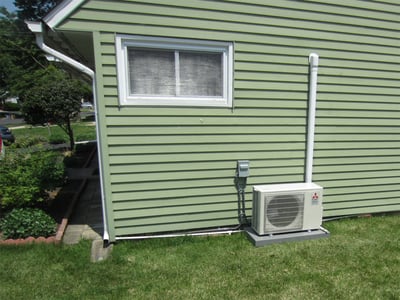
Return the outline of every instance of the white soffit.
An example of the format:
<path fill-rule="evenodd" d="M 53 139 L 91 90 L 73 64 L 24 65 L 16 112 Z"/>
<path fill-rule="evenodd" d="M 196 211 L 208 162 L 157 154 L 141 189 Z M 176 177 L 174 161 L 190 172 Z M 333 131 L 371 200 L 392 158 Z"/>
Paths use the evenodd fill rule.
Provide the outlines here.
<path fill-rule="evenodd" d="M 52 10 L 43 19 L 43 20 L 49 27 L 53 29 L 57 26 L 66 18 L 77 8 L 86 0 L 64 0 Z"/>

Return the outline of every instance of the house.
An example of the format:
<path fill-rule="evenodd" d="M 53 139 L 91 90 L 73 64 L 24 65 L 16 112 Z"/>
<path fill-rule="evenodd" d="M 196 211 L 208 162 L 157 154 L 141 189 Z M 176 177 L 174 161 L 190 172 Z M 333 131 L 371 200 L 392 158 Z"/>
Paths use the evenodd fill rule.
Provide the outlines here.
<path fill-rule="evenodd" d="M 99 1 L 65 0 L 39 23 L 27 22 L 43 50 L 80 70 L 93 79 L 96 96 L 96 108 L 105 231 L 104 239 L 111 241 L 138 235 L 238 225 L 238 195 L 235 182 L 237 160 L 250 160 L 250 175 L 245 193 L 247 215 L 251 215 L 251 186 L 259 184 L 304 182 L 307 136 L 307 118 L 310 53 L 318 53 L 319 61 L 313 171 L 313 181 L 324 188 L 324 218 L 400 210 L 400 8 L 397 1 L 333 1 L 189 0 L 139 0 Z"/>

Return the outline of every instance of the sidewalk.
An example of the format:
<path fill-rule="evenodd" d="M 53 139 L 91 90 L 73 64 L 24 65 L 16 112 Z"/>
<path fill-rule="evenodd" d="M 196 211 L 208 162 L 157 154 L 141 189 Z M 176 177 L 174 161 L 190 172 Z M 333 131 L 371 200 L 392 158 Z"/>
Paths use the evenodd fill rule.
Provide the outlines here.
<path fill-rule="evenodd" d="M 102 239 L 103 227 L 100 184 L 98 172 L 98 159 L 96 154 L 87 168 L 71 170 L 68 175 L 72 179 L 83 179 L 86 183 L 69 219 L 67 227 L 64 234 L 63 241 L 66 244 L 77 244 L 81 239 L 100 240 Z"/>

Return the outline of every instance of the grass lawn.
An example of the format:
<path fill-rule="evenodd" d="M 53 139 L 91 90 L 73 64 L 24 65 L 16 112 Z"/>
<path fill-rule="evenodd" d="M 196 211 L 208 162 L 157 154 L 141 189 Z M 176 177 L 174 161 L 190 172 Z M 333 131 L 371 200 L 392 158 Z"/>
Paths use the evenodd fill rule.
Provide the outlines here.
<path fill-rule="evenodd" d="M 33 127 L 28 125 L 25 127 L 10 128 L 15 136 L 17 140 L 22 139 L 26 136 L 32 137 L 35 136 L 42 136 L 49 139 L 50 136 L 63 137 L 68 142 L 68 137 L 66 133 L 58 126 L 54 125 L 49 127 L 41 126 L 37 126 Z M 76 141 L 96 140 L 96 133 L 95 126 L 93 122 L 78 122 L 73 124 L 74 136 Z"/>
<path fill-rule="evenodd" d="M 253 247 L 243 234 L 235 234 L 231 236 L 159 239 L 155 240 L 118 242 L 115 246 L 111 257 L 107 260 L 96 264 L 90 263 L 90 242 L 84 241 L 75 246 L 31 245 L 20 247 L 0 246 L 0 299 L 400 299 L 400 237 L 400 216 L 387 216 L 326 222 L 323 226 L 331 231 L 331 238 L 325 239 L 279 244 L 258 248 Z"/>

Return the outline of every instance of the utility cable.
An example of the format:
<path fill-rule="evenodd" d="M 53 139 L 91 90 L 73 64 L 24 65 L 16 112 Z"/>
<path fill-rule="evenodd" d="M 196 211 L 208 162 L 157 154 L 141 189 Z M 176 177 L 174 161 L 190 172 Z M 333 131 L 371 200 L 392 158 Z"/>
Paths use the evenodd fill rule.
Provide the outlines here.
<path fill-rule="evenodd" d="M 245 201 L 245 190 L 247 181 L 247 177 L 236 177 L 236 185 L 238 193 L 239 209 L 239 220 L 241 225 L 248 225 L 249 223 L 248 218 L 247 220 Z"/>

